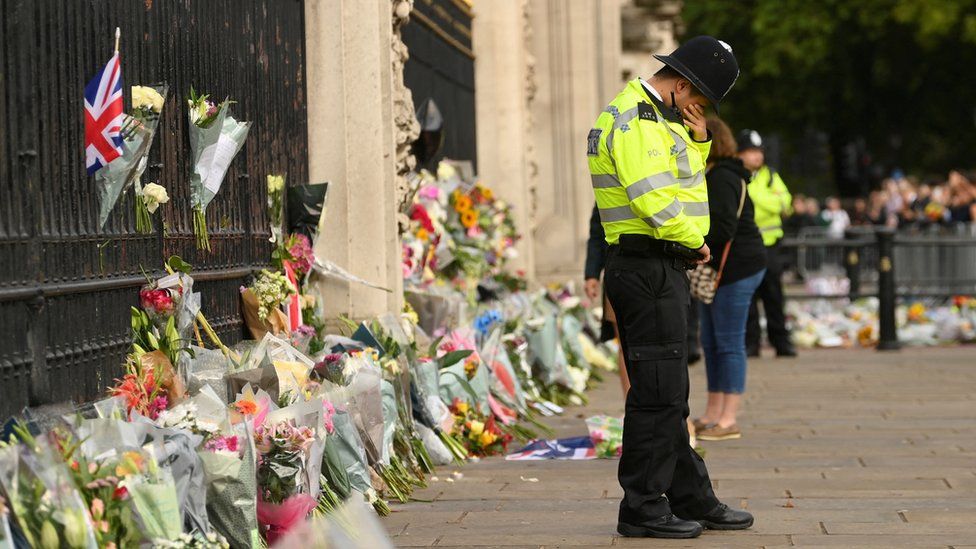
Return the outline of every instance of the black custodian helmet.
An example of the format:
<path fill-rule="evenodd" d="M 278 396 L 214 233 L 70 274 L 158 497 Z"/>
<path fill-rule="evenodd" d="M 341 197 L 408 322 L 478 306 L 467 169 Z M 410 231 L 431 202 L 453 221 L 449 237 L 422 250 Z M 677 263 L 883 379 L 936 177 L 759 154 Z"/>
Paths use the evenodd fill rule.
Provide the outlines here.
<path fill-rule="evenodd" d="M 739 68 L 731 47 L 726 43 L 709 36 L 696 36 L 680 46 L 669 55 L 654 55 L 655 58 L 676 71 L 691 82 L 712 104 L 717 112 L 720 102 L 732 87 L 739 75 Z"/>
<path fill-rule="evenodd" d="M 749 129 L 744 129 L 737 135 L 737 144 L 739 152 L 749 149 L 757 149 L 764 150 L 764 143 L 762 137 L 757 131 Z"/>

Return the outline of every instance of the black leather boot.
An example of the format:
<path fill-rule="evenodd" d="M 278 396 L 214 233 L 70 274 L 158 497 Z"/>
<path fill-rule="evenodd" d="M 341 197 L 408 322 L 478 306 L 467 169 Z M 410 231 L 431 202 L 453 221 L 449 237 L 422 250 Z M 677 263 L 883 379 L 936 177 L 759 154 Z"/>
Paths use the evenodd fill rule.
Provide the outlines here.
<path fill-rule="evenodd" d="M 626 537 L 646 537 L 676 539 L 694 538 L 700 536 L 703 530 L 702 525 L 695 521 L 684 520 L 670 514 L 660 518 L 636 524 L 632 524 L 624 522 L 618 522 L 617 529 L 618 533 Z"/>

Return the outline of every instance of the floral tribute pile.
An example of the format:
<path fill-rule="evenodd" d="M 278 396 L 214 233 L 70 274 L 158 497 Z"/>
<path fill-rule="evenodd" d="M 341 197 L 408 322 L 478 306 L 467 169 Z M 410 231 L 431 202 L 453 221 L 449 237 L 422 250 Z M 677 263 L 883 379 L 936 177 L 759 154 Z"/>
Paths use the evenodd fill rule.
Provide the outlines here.
<path fill-rule="evenodd" d="M 414 231 L 405 237 L 404 275 L 413 292 L 403 310 L 362 322 L 340 319 L 340 333 L 327 333 L 320 303 L 310 281 L 319 276 L 313 244 L 317 235 L 289 232 L 283 212 L 284 176 L 268 176 L 268 203 L 273 249 L 270 265 L 240 289 L 244 321 L 251 338 L 229 347 L 220 340 L 201 310 L 201 295 L 193 288 L 192 267 L 176 256 L 165 262 L 165 274 L 149 279 L 134 298 L 130 316 L 131 342 L 121 375 L 106 391 L 104 399 L 78 407 L 75 413 L 42 418 L 32 409 L 10 422 L 13 433 L 0 446 L 0 548 L 15 547 L 240 547 L 329 545 L 353 539 L 361 546 L 388 546 L 381 528 L 362 508 L 384 515 L 434 479 L 435 468 L 507 452 L 511 444 L 551 433 L 543 418 L 561 413 L 564 404 L 583 402 L 588 385 L 613 366 L 609 351 L 597 344 L 598 321 L 565 286 L 525 292 L 525 281 L 502 270 L 518 238 L 507 206 L 482 184 L 467 184 L 445 169 L 439 178 L 427 177 L 413 208 Z M 200 107 L 200 119 L 216 114 Z"/>
<path fill-rule="evenodd" d="M 826 299 L 802 301 L 796 300 L 787 302 L 787 314 L 794 328 L 793 335 L 794 343 L 803 348 L 831 348 L 874 347 L 879 340 L 878 299 L 874 297 L 861 299 L 851 303 Z M 954 296 L 946 302 L 933 300 L 906 301 L 896 308 L 896 322 L 898 339 L 902 344 L 912 346 L 925 346 L 972 342 L 976 342 L 976 298 L 969 296 Z"/>
<path fill-rule="evenodd" d="M 517 256 L 516 243 L 520 239 L 515 227 L 511 205 L 495 196 L 492 190 L 480 182 L 464 181 L 449 163 L 441 163 L 435 176 L 425 171 L 421 173 L 421 183 L 409 212 L 411 222 L 409 229 L 403 236 L 403 275 L 408 283 L 422 286 L 436 283 L 452 286 L 472 299 L 477 285 L 487 277 L 507 281 L 514 279 L 503 270 L 506 261 Z"/>

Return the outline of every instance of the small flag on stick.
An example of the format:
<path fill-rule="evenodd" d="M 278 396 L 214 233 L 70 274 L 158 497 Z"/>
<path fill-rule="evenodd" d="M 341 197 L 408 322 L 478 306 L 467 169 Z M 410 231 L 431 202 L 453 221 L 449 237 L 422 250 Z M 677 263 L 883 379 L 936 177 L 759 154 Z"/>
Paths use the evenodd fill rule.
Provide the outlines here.
<path fill-rule="evenodd" d="M 91 175 L 122 154 L 123 140 L 121 130 L 124 119 L 122 85 L 119 49 L 120 29 L 116 28 L 115 53 L 105 66 L 92 79 L 85 88 L 85 144 L 87 173 Z"/>

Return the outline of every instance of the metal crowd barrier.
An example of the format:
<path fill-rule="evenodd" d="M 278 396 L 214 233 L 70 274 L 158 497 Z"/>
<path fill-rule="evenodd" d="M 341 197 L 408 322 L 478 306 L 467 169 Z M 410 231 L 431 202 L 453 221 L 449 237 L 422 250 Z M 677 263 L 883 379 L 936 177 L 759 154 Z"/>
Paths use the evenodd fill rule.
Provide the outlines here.
<path fill-rule="evenodd" d="M 780 244 L 780 258 L 785 264 L 785 270 L 793 275 L 796 283 L 786 285 L 788 298 L 841 298 L 854 299 L 874 295 L 879 297 L 881 349 L 897 348 L 894 320 L 894 310 L 898 299 L 947 298 L 958 295 L 976 295 L 976 235 L 972 228 L 949 234 L 914 234 L 898 232 L 888 228 L 850 228 L 842 238 L 831 238 L 823 228 L 804 229 L 796 236 L 784 238 Z M 816 279 L 846 282 L 846 291 L 809 291 Z"/>

